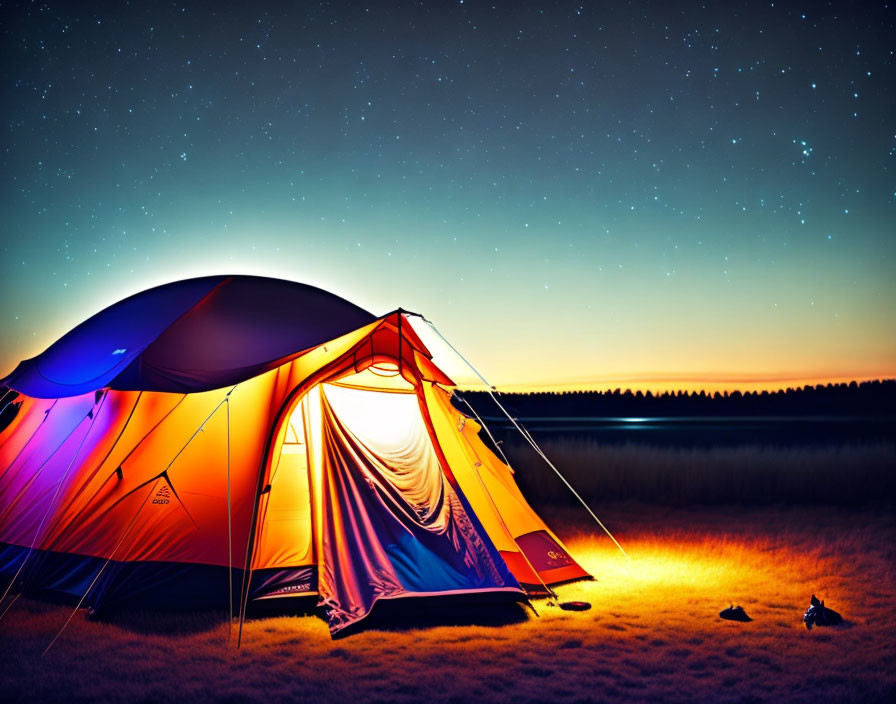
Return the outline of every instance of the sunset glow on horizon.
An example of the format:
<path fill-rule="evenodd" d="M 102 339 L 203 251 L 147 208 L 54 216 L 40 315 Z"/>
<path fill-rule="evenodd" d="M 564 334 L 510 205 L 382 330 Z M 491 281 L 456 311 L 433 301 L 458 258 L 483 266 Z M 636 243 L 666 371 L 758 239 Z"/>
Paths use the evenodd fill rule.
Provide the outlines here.
<path fill-rule="evenodd" d="M 896 377 L 896 132 L 893 11 L 881 3 L 791 9 L 787 4 L 657 3 L 615 8 L 536 3 L 509 9 L 470 2 L 395 8 L 331 7 L 136 7 L 110 13 L 66 4 L 16 7 L 5 29 L 2 263 L 0 267 L 0 375 L 41 351 L 81 321 L 130 294 L 178 279 L 225 273 L 271 276 L 320 286 L 378 315 L 400 307 L 426 315 L 491 384 L 506 389 L 758 390 Z M 461 386 L 479 382 L 458 359 L 432 347 Z"/>

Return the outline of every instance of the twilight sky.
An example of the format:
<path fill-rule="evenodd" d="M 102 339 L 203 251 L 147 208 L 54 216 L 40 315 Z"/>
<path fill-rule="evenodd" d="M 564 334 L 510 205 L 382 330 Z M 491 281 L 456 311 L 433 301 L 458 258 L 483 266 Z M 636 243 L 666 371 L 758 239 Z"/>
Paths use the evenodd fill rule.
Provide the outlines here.
<path fill-rule="evenodd" d="M 790 381 L 896 376 L 896 14 L 886 2 L 741 2 L 486 3 L 456 2 L 341 4 L 189 3 L 10 3 L 2 9 L 2 216 L 0 235 L 0 375 L 109 303 L 155 284 L 210 273 L 252 273 L 287 278 L 324 287 L 378 314 L 400 306 L 426 314 L 493 383 L 530 385 L 779 386 Z"/>

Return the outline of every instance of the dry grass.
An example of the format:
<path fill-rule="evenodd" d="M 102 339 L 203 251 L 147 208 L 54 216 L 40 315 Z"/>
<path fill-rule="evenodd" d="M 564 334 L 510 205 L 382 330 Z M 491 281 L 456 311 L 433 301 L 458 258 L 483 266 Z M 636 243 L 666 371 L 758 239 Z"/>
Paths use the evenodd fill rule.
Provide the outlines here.
<path fill-rule="evenodd" d="M 502 625 L 460 625 L 369 631 L 331 642 L 324 621 L 315 616 L 258 618 L 248 621 L 242 650 L 227 646 L 227 629 L 219 614 L 131 614 L 110 623 L 89 623 L 79 614 L 46 657 L 39 656 L 70 612 L 63 606 L 22 599 L 0 624 L 0 698 L 4 701 L 153 701 L 165 700 L 430 702 L 743 701 L 889 701 L 896 692 L 896 639 L 889 621 L 896 596 L 893 547 L 896 543 L 896 521 L 890 511 L 805 508 L 706 508 L 686 510 L 614 504 L 600 511 L 633 557 L 629 564 L 571 510 L 561 510 L 549 517 L 598 581 L 561 586 L 561 598 L 591 601 L 592 610 L 575 614 L 535 603 L 542 617 L 508 617 Z M 813 591 L 845 616 L 847 623 L 842 628 L 805 630 L 800 619 Z M 755 621 L 739 624 L 720 620 L 716 614 L 731 602 L 742 604 Z"/>

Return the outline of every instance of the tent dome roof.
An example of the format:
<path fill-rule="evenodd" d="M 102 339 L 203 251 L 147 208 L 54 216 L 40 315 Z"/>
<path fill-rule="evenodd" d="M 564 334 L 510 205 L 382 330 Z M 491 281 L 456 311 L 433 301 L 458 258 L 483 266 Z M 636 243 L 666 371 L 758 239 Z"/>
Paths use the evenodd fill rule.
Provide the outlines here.
<path fill-rule="evenodd" d="M 259 276 L 223 275 L 182 280 L 146 290 L 111 305 L 71 330 L 38 356 L 24 361 L 1 383 L 32 397 L 55 398 L 78 395 L 109 386 L 116 389 L 185 392 L 204 391 L 240 382 L 279 365 L 288 358 L 375 321 L 376 316 L 335 295 L 310 285 Z"/>

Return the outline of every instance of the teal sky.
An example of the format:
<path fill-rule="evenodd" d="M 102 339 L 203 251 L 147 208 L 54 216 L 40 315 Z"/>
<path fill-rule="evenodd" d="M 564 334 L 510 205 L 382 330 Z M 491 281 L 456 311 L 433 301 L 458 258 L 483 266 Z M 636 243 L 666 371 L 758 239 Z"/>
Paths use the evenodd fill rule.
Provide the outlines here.
<path fill-rule="evenodd" d="M 896 375 L 896 119 L 893 10 L 884 3 L 742 3 L 643 3 L 611 10 L 584 3 L 465 3 L 302 5 L 221 10 L 216 3 L 130 8 L 99 4 L 88 10 L 65 3 L 8 5 L 3 17 L 2 288 L 0 362 L 6 371 L 99 309 L 138 290 L 175 279 L 212 273 L 257 273 L 319 285 L 379 314 L 400 306 L 426 314 L 496 384 L 605 386 L 621 379 L 703 385 Z"/>

